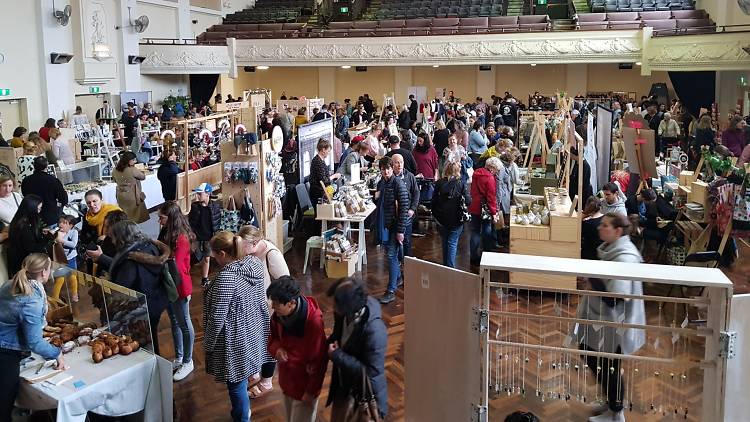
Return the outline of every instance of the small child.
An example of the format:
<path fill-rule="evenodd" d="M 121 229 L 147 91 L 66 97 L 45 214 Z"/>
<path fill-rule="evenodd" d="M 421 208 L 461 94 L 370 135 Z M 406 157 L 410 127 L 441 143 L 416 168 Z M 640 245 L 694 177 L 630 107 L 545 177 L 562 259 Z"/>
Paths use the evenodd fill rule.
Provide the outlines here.
<path fill-rule="evenodd" d="M 74 228 L 75 222 L 75 217 L 68 215 L 62 215 L 58 221 L 58 230 L 55 242 L 61 244 L 65 253 L 66 258 L 68 262 L 68 267 L 74 270 L 77 270 L 77 257 L 78 231 Z M 69 284 L 72 302 L 79 302 L 77 277 L 74 271 L 69 276 L 70 280 L 70 286 Z M 60 292 L 65 281 L 65 277 L 58 277 L 55 281 L 53 297 L 59 300 Z"/>

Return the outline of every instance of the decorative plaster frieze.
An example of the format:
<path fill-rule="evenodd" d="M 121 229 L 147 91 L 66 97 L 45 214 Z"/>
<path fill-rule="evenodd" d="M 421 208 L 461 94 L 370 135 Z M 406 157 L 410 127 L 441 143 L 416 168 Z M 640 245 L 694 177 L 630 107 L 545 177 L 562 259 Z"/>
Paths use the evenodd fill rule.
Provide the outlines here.
<path fill-rule="evenodd" d="M 637 61 L 641 59 L 641 40 L 640 31 L 608 31 L 599 33 L 585 32 L 555 33 L 553 39 L 550 33 L 529 33 L 407 37 L 339 38 L 237 40 L 236 58 L 239 65 L 276 64 L 303 66 L 333 65 L 339 62 L 366 65 L 475 64 L 514 63 L 561 63 Z"/>
<path fill-rule="evenodd" d="M 644 55 L 646 59 L 645 61 L 651 70 L 735 70 L 750 69 L 750 55 L 743 48 L 750 47 L 750 38 L 747 37 L 747 33 L 736 32 L 698 35 L 684 35 L 653 38 L 647 41 L 647 47 Z"/>
<path fill-rule="evenodd" d="M 140 52 L 145 58 L 141 65 L 141 74 L 183 74 L 187 73 L 224 74 L 229 72 L 230 60 L 226 46 L 179 45 L 175 46 L 169 45 L 140 45 Z"/>

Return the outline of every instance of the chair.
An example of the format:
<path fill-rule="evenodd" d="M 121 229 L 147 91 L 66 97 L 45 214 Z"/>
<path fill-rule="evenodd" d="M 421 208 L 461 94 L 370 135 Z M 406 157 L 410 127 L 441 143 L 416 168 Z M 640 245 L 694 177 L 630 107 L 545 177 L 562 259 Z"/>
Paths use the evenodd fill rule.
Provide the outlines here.
<path fill-rule="evenodd" d="M 312 236 L 306 240 L 306 244 L 305 255 L 303 267 L 303 274 L 305 274 L 309 258 L 310 258 L 310 251 L 316 249 L 322 249 L 324 244 L 322 236 Z M 321 261 L 321 269 L 323 264 Z"/>

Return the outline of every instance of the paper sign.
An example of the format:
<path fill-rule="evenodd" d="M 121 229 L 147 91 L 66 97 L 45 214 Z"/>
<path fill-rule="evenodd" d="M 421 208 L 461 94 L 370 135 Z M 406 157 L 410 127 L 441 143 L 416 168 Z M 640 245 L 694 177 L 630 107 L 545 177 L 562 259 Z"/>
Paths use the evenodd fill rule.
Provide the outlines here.
<path fill-rule="evenodd" d="M 350 182 L 351 184 L 355 184 L 360 182 L 360 165 L 359 163 L 355 163 L 350 166 L 350 174 L 351 172 Z"/>
<path fill-rule="evenodd" d="M 257 108 L 265 108 L 265 102 L 266 98 L 265 94 L 251 94 L 250 99 L 250 103 L 252 107 Z"/>

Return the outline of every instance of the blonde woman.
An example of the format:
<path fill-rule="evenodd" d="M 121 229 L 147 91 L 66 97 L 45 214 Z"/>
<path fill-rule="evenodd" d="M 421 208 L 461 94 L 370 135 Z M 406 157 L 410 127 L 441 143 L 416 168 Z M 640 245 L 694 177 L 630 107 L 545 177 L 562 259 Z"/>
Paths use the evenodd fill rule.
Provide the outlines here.
<path fill-rule="evenodd" d="M 32 141 L 26 141 L 23 145 L 23 155 L 17 158 L 18 171 L 17 178 L 19 184 L 28 176 L 32 175 L 34 171 L 33 160 L 40 155 L 40 151 L 36 143 Z"/>
<path fill-rule="evenodd" d="M 136 157 L 134 153 L 129 151 L 125 151 L 121 155 L 112 176 L 117 185 L 116 197 L 119 206 L 128 216 L 133 221 L 139 224 L 149 220 L 149 215 L 145 205 L 145 193 L 143 193 L 141 186 L 141 181 L 145 179 L 146 175 L 135 167 L 136 161 Z"/>
<path fill-rule="evenodd" d="M 56 128 L 51 128 L 49 131 L 49 135 L 53 154 L 58 157 L 58 161 L 62 161 L 66 165 L 71 165 L 75 163 L 76 159 L 75 155 L 71 149 L 69 141 L 62 138 L 60 130 Z"/>
<path fill-rule="evenodd" d="M 57 360 L 56 368 L 65 369 L 61 351 L 43 339 L 42 330 L 46 322 L 47 304 L 45 290 L 43 284 L 50 278 L 51 260 L 46 254 L 32 253 L 23 260 L 21 269 L 10 282 L 3 283 L 0 287 L 0 318 L 0 371 L 3 375 L 0 379 L 0 420 L 11 421 L 11 413 L 19 388 L 19 362 L 30 352 L 37 353 L 47 360 Z"/>

